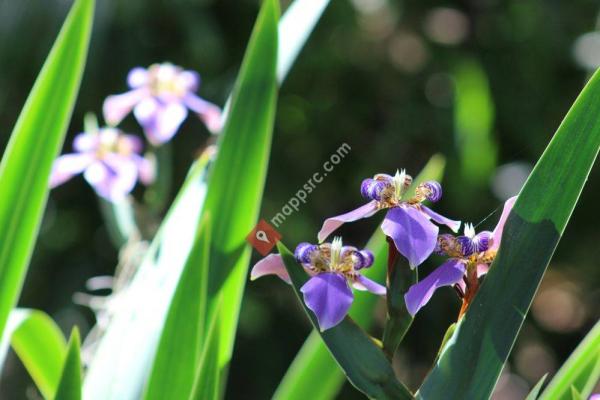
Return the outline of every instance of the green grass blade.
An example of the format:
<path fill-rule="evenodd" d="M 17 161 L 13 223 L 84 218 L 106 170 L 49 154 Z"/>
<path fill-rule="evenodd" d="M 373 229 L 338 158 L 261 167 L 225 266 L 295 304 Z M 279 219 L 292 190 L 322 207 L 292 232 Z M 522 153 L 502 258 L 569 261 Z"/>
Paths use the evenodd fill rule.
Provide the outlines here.
<path fill-rule="evenodd" d="M 54 398 L 56 400 L 81 400 L 82 396 L 82 371 L 80 355 L 80 335 L 76 326 L 72 331 L 69 341 L 68 348 L 56 394 Z"/>
<path fill-rule="evenodd" d="M 301 50 L 325 9 L 331 0 L 296 0 L 288 7 L 279 24 L 279 43 L 277 69 L 277 81 L 281 86 Z"/>
<path fill-rule="evenodd" d="M 534 400 L 538 399 L 542 387 L 547 378 L 547 372 L 543 377 L 539 379 L 539 380 L 536 384 L 532 389 L 524 400 Z"/>
<path fill-rule="evenodd" d="M 60 329 L 48 315 L 38 310 L 26 309 L 16 309 L 11 312 L 0 347 L 0 359 L 3 359 L 10 344 L 27 370 L 35 384 L 45 398 L 52 398 L 56 390 L 60 376 L 66 351 L 66 341 Z"/>
<path fill-rule="evenodd" d="M 10 312 L 17 302 L 37 236 L 48 194 L 48 181 L 53 162 L 61 149 L 79 87 L 85 63 L 93 16 L 94 0 L 79 0 L 74 4 L 36 81 L 15 126 L 0 165 L 0 221 L 0 334 L 2 334 Z"/>
<path fill-rule="evenodd" d="M 547 400 L 570 399 L 572 386 L 585 398 L 588 398 L 600 378 L 600 320 L 595 325 L 578 346 L 569 358 L 553 378 L 539 399 Z"/>
<path fill-rule="evenodd" d="M 391 365 L 381 349 L 350 317 L 346 317 L 343 321 L 334 327 L 319 333 L 329 350 L 345 373 L 349 381 L 369 398 L 378 399 L 390 399 L 400 400 L 414 398 L 405 386 L 397 380 Z M 309 279 L 308 275 L 296 261 L 293 255 L 280 241 L 277 246 L 291 279 L 294 291 L 314 327 L 318 330 L 318 325 L 315 315 L 305 306 L 300 289 Z M 312 385 L 319 385 L 318 381 Z"/>
<path fill-rule="evenodd" d="M 196 372 L 197 375 L 189 400 L 218 400 L 220 397 L 220 376 L 221 372 L 219 366 L 219 331 L 218 318 L 221 311 L 221 302 L 218 302 L 207 315 L 208 325 L 205 337 L 206 343 L 200 356 Z"/>
<path fill-rule="evenodd" d="M 493 101 L 486 74 L 481 65 L 474 60 L 463 60 L 455 67 L 454 78 L 456 89 L 454 113 L 455 136 L 460 157 L 461 165 L 461 173 L 467 183 L 477 185 L 486 185 L 496 165 L 497 155 L 497 147 L 493 137 L 495 107 Z"/>
<path fill-rule="evenodd" d="M 323 343 L 318 332 L 313 329 L 280 383 L 274 395 L 272 400 L 301 400 L 305 399 L 328 400 L 334 397 L 340 390 L 345 380 L 345 376 Z M 384 282 L 386 278 L 387 244 L 385 237 L 378 227 L 366 246 L 375 256 L 374 265 L 365 271 L 365 276 L 378 282 Z M 361 326 L 367 329 L 371 326 L 374 320 L 374 310 L 379 299 L 370 293 L 355 291 L 355 298 L 349 314 L 353 320 Z M 420 173 L 414 180 L 408 195 L 412 195 L 414 189 L 419 183 L 429 180 L 442 181 L 445 164 L 445 159 L 442 155 L 438 154 L 432 157 Z M 312 384 L 318 381 L 319 385 Z"/>
<path fill-rule="evenodd" d="M 167 398 L 185 399 L 189 397 L 193 387 L 200 355 L 200 339 L 204 333 L 204 320 L 206 313 L 206 299 L 208 268 L 209 264 L 210 227 L 209 220 L 205 217 L 205 222 L 200 225 L 195 241 L 174 294 L 163 329 L 144 398 L 161 400 Z"/>
<path fill-rule="evenodd" d="M 268 164 L 276 103 L 277 24 L 279 13 L 278 2 L 274 0 L 265 0 L 254 28 L 232 96 L 230 113 L 220 138 L 219 149 L 209 184 L 203 214 L 210 214 L 213 220 L 211 238 L 209 285 L 208 294 L 210 303 L 223 297 L 219 339 L 220 344 L 219 359 L 223 367 L 227 364 L 231 355 L 240 306 L 247 277 L 247 272 L 251 250 L 244 239 L 257 222 Z"/>
<path fill-rule="evenodd" d="M 574 208 L 598 153 L 600 144 L 600 74 L 596 72 L 573 105 L 525 184 L 506 224 L 499 253 L 472 304 L 445 348 L 439 360 L 420 389 L 421 398 L 450 398 L 473 399 L 487 398 L 491 394 L 504 364 L 512 348 L 538 286 Z"/>

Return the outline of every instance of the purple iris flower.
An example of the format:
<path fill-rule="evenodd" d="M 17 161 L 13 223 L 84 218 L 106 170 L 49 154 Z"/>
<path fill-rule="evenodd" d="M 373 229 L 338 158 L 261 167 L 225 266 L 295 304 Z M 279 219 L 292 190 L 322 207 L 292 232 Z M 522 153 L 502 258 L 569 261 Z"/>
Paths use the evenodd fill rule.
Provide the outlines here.
<path fill-rule="evenodd" d="M 341 322 L 347 314 L 354 298 L 350 285 L 356 289 L 370 292 L 382 296 L 386 294 L 387 288 L 361 275 L 361 270 L 372 266 L 374 259 L 373 254 L 368 250 L 362 250 L 349 246 L 343 246 L 341 238 L 337 237 L 330 243 L 325 243 L 318 245 L 303 243 L 299 244 L 295 251 L 296 260 L 300 263 L 311 277 L 301 288 L 307 307 L 313 311 L 317 318 L 321 331 L 327 330 Z M 254 266 L 251 272 L 251 281 L 263 276 L 273 274 L 278 276 L 286 282 L 290 284 L 290 278 L 286 270 L 280 255 L 271 254 L 260 261 Z"/>
<path fill-rule="evenodd" d="M 470 276 L 473 281 L 474 285 L 478 285 L 477 279 L 488 272 L 489 266 L 494 259 L 500 245 L 504 226 L 517 197 L 512 197 L 506 201 L 499 221 L 493 232 L 485 231 L 476 234 L 473 226 L 469 224 L 465 225 L 464 236 L 455 236 L 447 234 L 438 236 L 435 252 L 450 258 L 423 280 L 411 286 L 405 296 L 406 305 L 410 314 L 414 316 L 430 299 L 435 291 L 440 287 L 456 285 L 459 292 L 464 294 L 469 288 Z"/>
<path fill-rule="evenodd" d="M 405 199 L 404 195 L 412 183 L 412 178 L 403 171 L 396 171 L 395 177 L 385 174 L 378 174 L 372 179 L 366 179 L 362 182 L 361 189 L 362 196 L 372 201 L 359 208 L 344 214 L 326 219 L 318 236 L 318 240 L 323 241 L 334 231 L 344 223 L 372 216 L 380 209 L 389 209 L 381 227 L 384 233 L 393 240 L 398 251 L 408 259 L 411 268 L 417 267 L 432 253 L 435 247 L 439 230 L 432 220 L 439 224 L 446 225 L 455 232 L 459 229 L 461 222 L 448 219 L 438 214 L 421 203 L 425 200 L 435 202 L 440 201 L 442 194 L 441 185 L 435 181 L 424 182 L 418 185 L 412 198 Z"/>
<path fill-rule="evenodd" d="M 187 116 L 189 109 L 196 113 L 211 132 L 216 133 L 220 131 L 222 127 L 221 108 L 197 96 L 194 92 L 199 88 L 200 78 L 196 72 L 184 69 L 169 63 L 153 64 L 148 68 L 136 67 L 129 72 L 127 80 L 131 90 L 123 94 L 108 96 L 103 105 L 104 118 L 109 125 L 116 126 L 133 110 L 135 117 L 143 128 L 150 142 L 155 145 L 163 144 L 171 139 Z"/>
<path fill-rule="evenodd" d="M 50 178 L 50 187 L 53 188 L 65 182 L 75 175 L 83 172 L 84 177 L 94 188 L 99 195 L 113 202 L 121 200 L 132 191 L 138 179 L 143 183 L 147 184 L 152 182 L 154 178 L 154 168 L 151 162 L 140 155 L 143 147 L 142 141 L 136 136 L 125 134 L 115 128 L 103 128 L 95 132 L 81 133 L 76 136 L 73 143 L 74 153 L 62 155 L 55 160 Z"/>

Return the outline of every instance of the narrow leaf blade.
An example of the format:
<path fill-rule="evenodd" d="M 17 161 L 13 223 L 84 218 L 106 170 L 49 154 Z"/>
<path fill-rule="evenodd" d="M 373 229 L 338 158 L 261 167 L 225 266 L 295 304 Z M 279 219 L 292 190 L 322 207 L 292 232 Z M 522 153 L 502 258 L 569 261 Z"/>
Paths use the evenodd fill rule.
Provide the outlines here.
<path fill-rule="evenodd" d="M 500 250 L 469 310 L 461 321 L 439 360 L 418 393 L 421 398 L 451 397 L 456 398 L 487 398 L 491 393 L 517 336 L 545 270 L 575 206 L 600 147 L 600 74 L 596 72 L 577 99 L 537 164 L 522 190 L 505 227 Z"/>
<path fill-rule="evenodd" d="M 79 87 L 86 59 L 92 23 L 94 0 L 77 0 L 73 6 L 37 79 L 15 126 L 0 165 L 0 195 L 3 200 L 0 204 L 0 305 L 0 335 L 4 329 L 10 312 L 18 300 L 39 228 L 48 194 L 48 181 L 52 165 L 62 146 Z"/>
<path fill-rule="evenodd" d="M 58 386 L 54 400 L 81 400 L 82 386 L 82 371 L 80 355 L 80 337 L 78 329 L 75 327 L 72 331 L 69 341 L 67 353 L 64 362 L 60 380 Z"/>

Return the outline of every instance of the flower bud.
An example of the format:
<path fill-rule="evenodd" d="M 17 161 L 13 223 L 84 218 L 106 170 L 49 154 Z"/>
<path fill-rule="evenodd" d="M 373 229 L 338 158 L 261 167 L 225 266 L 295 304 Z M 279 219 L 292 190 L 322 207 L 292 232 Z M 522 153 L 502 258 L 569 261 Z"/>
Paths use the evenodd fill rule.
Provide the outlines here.
<path fill-rule="evenodd" d="M 311 257 L 314 252 L 318 250 L 318 246 L 305 242 L 298 244 L 295 250 L 294 255 L 297 261 L 302 264 L 311 264 Z"/>

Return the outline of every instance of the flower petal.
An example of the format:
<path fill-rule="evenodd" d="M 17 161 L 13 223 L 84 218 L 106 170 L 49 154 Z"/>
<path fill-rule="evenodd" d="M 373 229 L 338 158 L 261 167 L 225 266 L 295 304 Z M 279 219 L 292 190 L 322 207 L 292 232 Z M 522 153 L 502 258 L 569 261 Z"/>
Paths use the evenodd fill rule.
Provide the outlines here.
<path fill-rule="evenodd" d="M 116 126 L 126 117 L 137 104 L 149 95 L 148 89 L 144 88 L 136 89 L 119 95 L 111 95 L 106 98 L 103 105 L 103 113 L 106 123 L 111 126 Z"/>
<path fill-rule="evenodd" d="M 478 278 L 484 275 L 489 271 L 490 265 L 482 263 L 477 265 L 477 276 Z"/>
<path fill-rule="evenodd" d="M 129 71 L 127 78 L 127 82 L 130 88 L 135 89 L 147 85 L 149 82 L 149 74 L 147 69 L 142 67 L 136 67 Z"/>
<path fill-rule="evenodd" d="M 93 133 L 84 133 L 79 134 L 75 136 L 73 143 L 73 149 L 76 151 L 81 153 L 95 151 L 100 144 L 100 135 Z"/>
<path fill-rule="evenodd" d="M 290 285 L 291 281 L 288 273 L 283 262 L 281 255 L 277 254 L 270 254 L 255 264 L 251 271 L 250 279 L 255 280 L 263 276 L 268 275 L 276 275 L 284 281 Z"/>
<path fill-rule="evenodd" d="M 184 97 L 184 103 L 193 111 L 198 114 L 200 118 L 204 123 L 209 131 L 212 133 L 216 133 L 220 132 L 223 126 L 223 121 L 221 109 L 217 106 L 193 94 L 190 93 Z"/>
<path fill-rule="evenodd" d="M 433 294 L 438 288 L 455 284 L 461 281 L 465 272 L 465 264 L 461 260 L 455 259 L 449 259 L 423 280 L 411 286 L 405 296 L 405 302 L 409 313 L 413 316 L 429 301 Z"/>
<path fill-rule="evenodd" d="M 55 160 L 53 165 L 49 185 L 51 189 L 65 182 L 75 175 L 84 171 L 90 164 L 94 162 L 94 158 L 93 155 L 86 153 L 75 153 L 71 154 L 66 154 L 59 157 Z"/>
<path fill-rule="evenodd" d="M 439 224 L 448 226 L 452 231 L 456 233 L 459 229 L 462 221 L 457 221 L 449 219 L 439 214 L 427 207 L 421 204 L 421 210 L 426 214 L 432 219 Z"/>
<path fill-rule="evenodd" d="M 378 211 L 377 206 L 377 202 L 374 200 L 354 210 L 344 214 L 326 219 L 324 222 L 322 227 L 318 234 L 318 238 L 319 242 L 323 242 L 329 235 L 346 222 L 352 222 L 362 218 L 366 218 L 373 215 Z"/>
<path fill-rule="evenodd" d="M 387 236 L 392 238 L 399 252 L 407 258 L 411 267 L 414 268 L 422 263 L 433 251 L 436 245 L 439 228 L 430 221 L 426 214 L 413 207 L 396 207 L 389 210 L 381 226 L 382 230 Z"/>
<path fill-rule="evenodd" d="M 149 98 L 139 103 L 134 109 L 134 113 L 139 122 L 143 127 L 150 142 L 155 145 L 159 145 L 168 141 L 174 136 L 181 124 L 187 116 L 187 110 L 185 106 L 178 102 L 171 102 L 163 103 L 153 98 Z"/>
<path fill-rule="evenodd" d="M 131 158 L 137 166 L 138 170 L 139 179 L 144 185 L 148 185 L 153 183 L 156 177 L 156 166 L 154 162 L 144 157 L 137 154 L 131 154 Z"/>
<path fill-rule="evenodd" d="M 347 314 L 353 300 L 353 294 L 346 281 L 346 277 L 337 273 L 329 272 L 319 274 L 308 280 L 300 289 L 304 296 L 304 300 L 308 308 L 312 310 L 317 318 L 321 331 L 327 330 L 341 322 Z"/>
<path fill-rule="evenodd" d="M 368 291 L 374 294 L 378 295 L 385 296 L 387 291 L 386 287 L 370 279 L 359 274 L 356 279 L 353 283 L 353 287 L 358 290 L 364 291 Z"/>
<path fill-rule="evenodd" d="M 116 155 L 108 155 L 105 159 L 96 162 L 92 164 L 85 170 L 84 175 L 85 179 L 92 185 L 98 194 L 110 201 L 114 202 L 122 200 L 132 191 L 137 179 L 137 165 L 132 160 Z"/>
<path fill-rule="evenodd" d="M 492 235 L 492 245 L 489 249 L 496 250 L 499 248 L 503 232 L 504 226 L 509 215 L 516 201 L 518 196 L 514 196 L 505 201 L 503 211 L 500 218 L 498 223 L 495 228 Z"/>

